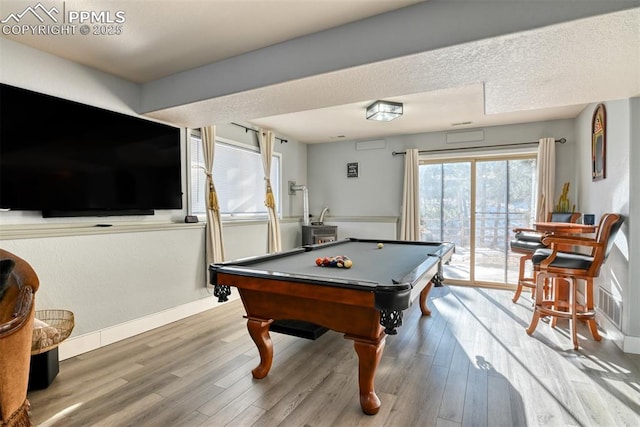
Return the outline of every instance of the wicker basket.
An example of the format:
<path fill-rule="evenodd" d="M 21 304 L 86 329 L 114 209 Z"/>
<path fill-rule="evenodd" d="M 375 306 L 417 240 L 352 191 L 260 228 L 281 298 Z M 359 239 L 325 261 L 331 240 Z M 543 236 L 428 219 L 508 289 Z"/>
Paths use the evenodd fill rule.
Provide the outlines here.
<path fill-rule="evenodd" d="M 46 352 L 56 347 L 64 340 L 69 337 L 75 325 L 74 315 L 71 311 L 53 309 L 55 310 L 35 310 L 35 318 L 46 323 L 49 326 L 44 328 L 34 327 L 33 334 L 31 355 L 35 355 Z"/>

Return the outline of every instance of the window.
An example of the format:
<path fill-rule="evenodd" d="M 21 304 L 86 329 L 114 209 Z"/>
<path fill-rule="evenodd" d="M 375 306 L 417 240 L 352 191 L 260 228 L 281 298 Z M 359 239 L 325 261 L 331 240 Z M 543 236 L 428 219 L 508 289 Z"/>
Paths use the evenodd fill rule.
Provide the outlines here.
<path fill-rule="evenodd" d="M 421 234 L 422 240 L 451 241 L 456 244 L 456 252 L 450 264 L 445 267 L 447 277 L 462 283 L 480 283 L 495 284 L 516 283 L 518 275 L 519 255 L 510 253 L 508 244 L 512 228 L 529 226 L 535 214 L 536 155 L 518 155 L 514 154 L 487 158 L 478 157 L 429 161 L 425 159 L 421 160 L 420 171 Z"/>
<path fill-rule="evenodd" d="M 221 212 L 223 216 L 241 219 L 261 218 L 267 216 L 267 209 L 264 204 L 265 190 L 264 173 L 260 154 L 257 148 L 245 146 L 217 137 L 216 141 L 213 172 L 216 189 Z M 204 215 L 206 211 L 205 206 L 205 190 L 206 180 L 201 140 L 199 135 L 192 134 L 190 140 L 191 165 L 190 208 L 191 214 L 198 215 Z M 281 180 L 281 155 L 274 152 L 271 168 L 271 183 L 276 203 L 276 212 L 281 212 L 280 184 Z"/>

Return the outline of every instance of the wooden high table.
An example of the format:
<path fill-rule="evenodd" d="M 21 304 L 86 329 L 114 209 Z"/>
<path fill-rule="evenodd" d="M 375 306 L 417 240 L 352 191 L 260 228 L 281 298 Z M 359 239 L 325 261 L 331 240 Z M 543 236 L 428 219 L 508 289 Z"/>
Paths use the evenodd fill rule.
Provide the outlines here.
<path fill-rule="evenodd" d="M 597 231 L 597 225 L 588 225 L 576 223 L 552 222 L 535 222 L 534 227 L 536 231 L 550 233 L 556 235 L 568 235 L 591 234 Z"/>

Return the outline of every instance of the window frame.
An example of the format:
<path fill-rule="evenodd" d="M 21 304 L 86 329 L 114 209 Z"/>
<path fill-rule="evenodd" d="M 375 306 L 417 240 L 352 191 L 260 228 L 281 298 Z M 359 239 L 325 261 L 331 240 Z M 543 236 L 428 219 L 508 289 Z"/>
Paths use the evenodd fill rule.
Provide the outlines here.
<path fill-rule="evenodd" d="M 187 206 L 188 214 L 197 216 L 200 221 L 206 221 L 206 213 L 193 213 L 194 205 L 192 195 L 192 169 L 199 166 L 194 166 L 191 159 L 192 152 L 192 138 L 195 137 L 201 140 L 201 134 L 199 129 L 190 129 L 188 133 L 187 154 L 188 169 L 187 178 Z M 221 219 L 226 222 L 269 221 L 269 216 L 266 210 L 264 213 L 236 213 L 225 213 L 221 214 Z M 215 139 L 215 143 L 229 146 L 261 155 L 259 147 L 216 135 Z M 277 157 L 279 162 L 278 179 L 280 184 L 279 193 L 280 197 L 276 201 L 276 213 L 279 219 L 282 219 L 282 214 L 283 194 L 282 190 L 283 158 L 282 153 L 274 151 L 272 157 Z M 266 196 L 264 186 L 263 187 L 262 197 Z"/>
<path fill-rule="evenodd" d="M 451 153 L 431 155 L 428 153 L 419 155 L 419 166 L 426 165 L 465 162 L 470 162 L 470 193 L 469 195 L 471 204 L 470 219 L 470 223 L 471 229 L 469 238 L 471 247 L 469 263 L 469 279 L 447 279 L 452 284 L 466 286 L 485 286 L 509 289 L 515 284 L 510 283 L 506 284 L 501 283 L 478 280 L 476 272 L 476 253 L 475 249 L 476 241 L 476 211 L 477 166 L 478 162 L 493 161 L 524 160 L 528 160 L 532 159 L 537 161 L 537 150 L 527 149 L 519 149 L 501 150 L 497 149 L 479 152 Z M 535 217 L 535 203 L 533 209 L 533 217 Z"/>

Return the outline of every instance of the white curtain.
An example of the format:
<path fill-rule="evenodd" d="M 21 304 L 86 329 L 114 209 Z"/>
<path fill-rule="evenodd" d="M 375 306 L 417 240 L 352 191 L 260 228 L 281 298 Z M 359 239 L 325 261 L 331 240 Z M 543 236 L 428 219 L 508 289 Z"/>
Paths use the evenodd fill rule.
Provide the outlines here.
<path fill-rule="evenodd" d="M 203 154 L 205 165 L 206 182 L 205 191 L 207 225 L 206 240 L 206 257 L 207 265 L 224 261 L 225 260 L 222 228 L 218 201 L 213 179 L 213 169 L 215 145 L 215 126 L 206 126 L 201 129 L 203 150 Z"/>
<path fill-rule="evenodd" d="M 555 138 L 541 138 L 539 144 L 537 158 L 537 180 L 536 211 L 536 221 L 546 221 L 547 214 L 553 211 L 554 202 L 555 176 L 555 165 L 556 161 L 555 146 Z"/>
<path fill-rule="evenodd" d="M 269 216 L 267 243 L 267 249 L 269 253 L 279 252 L 282 251 L 281 234 L 280 225 L 276 210 L 276 206 L 270 180 L 272 158 L 274 149 L 275 137 L 272 131 L 260 129 L 257 134 L 258 138 L 264 173 L 265 187 L 265 205 L 267 208 Z"/>
<path fill-rule="evenodd" d="M 420 240 L 420 222 L 419 199 L 419 153 L 418 149 L 408 149 L 405 155 L 405 166 L 403 196 L 403 204 L 401 222 L 401 229 L 400 238 L 403 240 Z"/>

